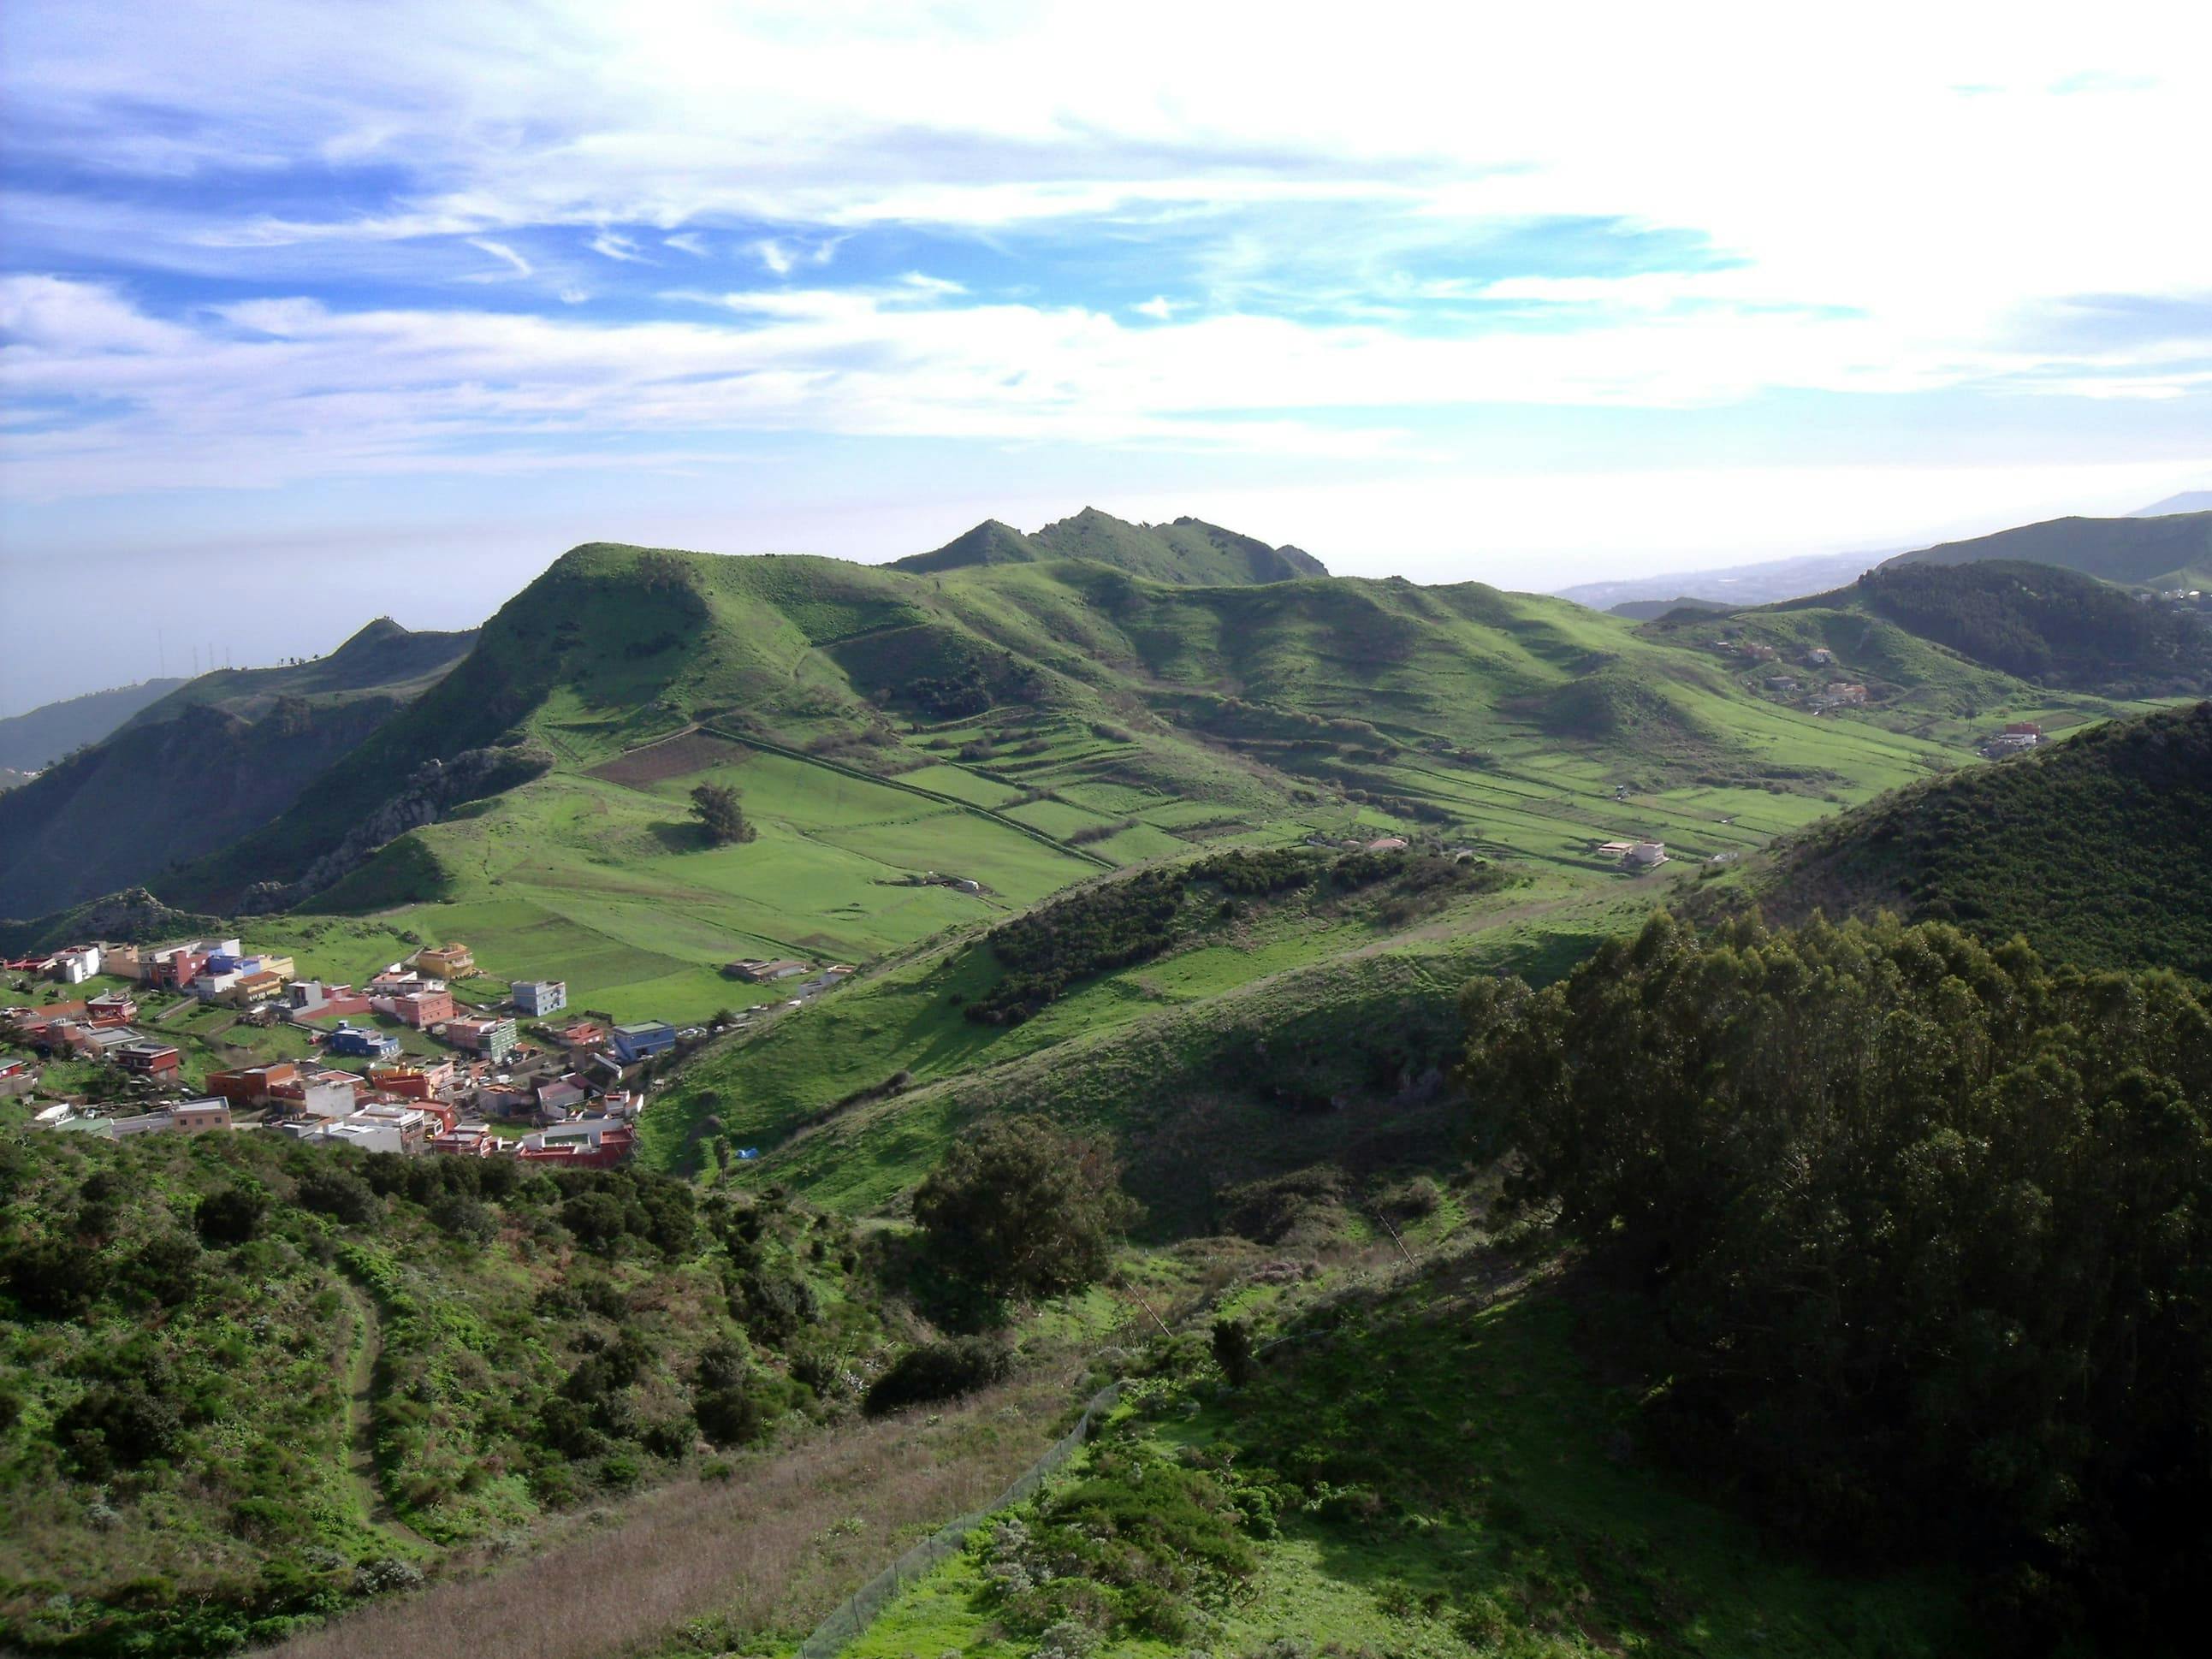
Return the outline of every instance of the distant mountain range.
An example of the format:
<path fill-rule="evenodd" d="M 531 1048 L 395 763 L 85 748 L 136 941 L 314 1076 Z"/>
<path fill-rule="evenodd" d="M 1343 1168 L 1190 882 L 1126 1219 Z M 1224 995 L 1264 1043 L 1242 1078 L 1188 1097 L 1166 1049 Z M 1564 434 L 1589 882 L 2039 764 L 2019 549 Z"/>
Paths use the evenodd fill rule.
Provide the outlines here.
<path fill-rule="evenodd" d="M 35 772 L 86 744 L 101 740 L 138 712 L 187 683 L 180 678 L 152 679 L 132 685 L 90 693 L 42 706 L 0 721 L 0 771 Z"/>
<path fill-rule="evenodd" d="M 2119 519 L 2069 517 L 1917 550 L 1811 556 L 1705 570 L 1584 584 L 1554 591 L 1562 598 L 1637 620 L 1648 620 L 1679 606 L 1694 605 L 1711 608 L 1777 603 L 1833 589 L 1878 564 L 1894 562 L 1962 562 L 1978 559 L 2024 560 L 2071 568 L 2121 584 L 2154 586 L 2205 586 L 2212 562 L 2212 528 L 2173 525 L 2176 517 L 2212 521 L 2212 490 L 2181 493 Z"/>
<path fill-rule="evenodd" d="M 2212 510 L 2110 519 L 2063 518 L 1908 552 L 1887 562 L 1887 568 L 1999 560 L 2031 562 L 2065 568 L 2122 586 L 2161 589 L 2212 586 Z"/>
<path fill-rule="evenodd" d="M 1620 606 L 1655 601 L 1683 602 L 1683 595 L 1722 606 L 1766 604 L 1830 589 L 1851 580 L 1890 556 L 1893 550 L 1814 555 L 1717 568 L 1583 584 L 1557 590 L 1558 596 L 1595 609 L 1636 616 Z"/>
<path fill-rule="evenodd" d="M 324 769 L 349 753 L 392 715 L 452 669 L 474 643 L 475 633 L 414 633 L 386 618 L 370 623 L 330 655 L 305 663 L 270 668 L 219 671 L 182 684 L 132 713 L 105 738 L 63 758 L 27 784 L 0 794 L 0 915 L 44 914 L 119 888 L 144 884 L 167 866 L 222 848 L 285 810 Z"/>

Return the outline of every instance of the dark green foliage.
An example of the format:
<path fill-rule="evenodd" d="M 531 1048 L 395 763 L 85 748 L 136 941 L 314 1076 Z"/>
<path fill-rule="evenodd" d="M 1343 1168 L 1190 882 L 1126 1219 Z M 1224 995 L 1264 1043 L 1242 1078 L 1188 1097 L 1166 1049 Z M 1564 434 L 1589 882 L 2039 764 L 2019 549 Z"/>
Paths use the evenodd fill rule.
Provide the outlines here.
<path fill-rule="evenodd" d="M 1899 908 L 1911 919 L 1949 920 L 1990 940 L 2025 932 L 2045 955 L 2094 967 L 2169 966 L 2212 980 L 2212 859 L 2206 856 L 2206 826 L 2212 823 L 2212 703 L 2100 726 L 2027 756 L 1947 776 L 1889 797 L 1801 836 L 1789 849 L 1764 902 L 1791 920 L 1812 912 Z"/>
<path fill-rule="evenodd" d="M 1674 1381 L 1655 1402 L 1668 1442 L 1694 1466 L 1724 1472 L 1781 1525 L 1844 1548 L 1894 1559 L 1936 1546 L 2044 1583 L 2037 1620 L 2057 1618 L 2076 1596 L 2117 1619 L 2184 1617 L 2212 1535 L 2212 1331 L 2198 1316 L 2212 1270 L 2212 1012 L 2179 978 L 2055 971 L 2017 942 L 1991 951 L 1948 926 L 1852 925 L 1772 933 L 1746 920 L 1705 938 L 1662 915 L 1634 940 L 1610 942 L 1564 983 L 1538 994 L 1508 981 L 1469 988 L 1467 1086 L 1522 1154 L 1517 1195 L 1557 1200 L 1561 1223 L 1647 1288 Z"/>
<path fill-rule="evenodd" d="M 710 845 L 718 846 L 751 842 L 757 833 L 744 817 L 738 792 L 727 787 L 702 783 L 690 790 L 691 810 Z"/>
<path fill-rule="evenodd" d="M 131 1258 L 121 1276 L 123 1283 L 157 1305 L 173 1308 L 190 1303 L 200 1291 L 201 1246 L 193 1236 L 170 1231 L 151 1237 Z"/>
<path fill-rule="evenodd" d="M 879 1416 L 908 1406 L 955 1399 L 1004 1379 L 1011 1370 L 1012 1356 L 1003 1342 L 988 1336 L 974 1335 L 922 1344 L 907 1350 L 868 1387 L 862 1407 L 870 1416 Z"/>
<path fill-rule="evenodd" d="M 37 1317 L 60 1319 L 74 1317 L 101 1291 L 102 1266 L 92 1252 L 70 1240 L 48 1237 L 18 1244 L 8 1252 L 0 1269 L 9 1290 L 23 1310 Z"/>
<path fill-rule="evenodd" d="M 489 1242 L 498 1232 L 498 1219 L 492 1211 L 480 1201 L 459 1193 L 438 1199 L 428 1208 L 429 1220 L 441 1231 L 462 1241 L 480 1244 Z"/>
<path fill-rule="evenodd" d="M 987 1120 L 963 1132 L 915 1195 L 914 1214 L 933 1254 L 955 1273 L 1000 1294 L 1044 1295 L 1084 1286 L 1105 1272 L 1114 1243 L 1133 1216 L 1135 1206 L 1120 1188 L 1120 1167 L 1106 1142 L 1060 1131 L 1042 1118 L 1016 1115 Z"/>
<path fill-rule="evenodd" d="M 208 1194 L 199 1200 L 195 1211 L 195 1226 L 203 1242 L 213 1246 L 233 1246 L 246 1243 L 260 1233 L 270 1206 L 266 1194 L 241 1188 L 232 1188 Z"/>
<path fill-rule="evenodd" d="M 1244 1320 L 1224 1317 L 1214 1321 L 1212 1340 L 1213 1357 L 1231 1387 L 1241 1388 L 1251 1379 L 1256 1364 L 1249 1326 Z"/>
<path fill-rule="evenodd" d="M 1020 1024 L 1084 979 L 1152 959 L 1176 943 L 1184 907 L 1199 890 L 1210 886 L 1238 895 L 1273 894 L 1310 881 L 1315 864 L 1306 854 L 1279 849 L 1250 854 L 1222 854 L 1182 866 L 1145 871 L 1127 878 L 1102 883 L 1029 912 L 991 932 L 989 947 L 1008 971 L 998 984 L 968 1005 L 965 1018 L 981 1024 Z"/>
<path fill-rule="evenodd" d="M 2203 690 L 2212 678 L 2212 632 L 2158 605 L 2137 602 L 2129 593 L 2092 577 L 2047 566 L 1986 560 L 1961 565 L 1928 563 L 1884 566 L 1861 577 L 1855 591 L 1866 608 L 1911 631 L 2004 672 L 2043 684 L 2116 696 L 2142 696 Z"/>
<path fill-rule="evenodd" d="M 88 1478 L 101 1479 L 118 1468 L 129 1468 L 170 1452 L 176 1444 L 183 1425 L 174 1407 L 138 1383 L 97 1386 L 82 1395 L 56 1420 L 54 1436 Z"/>
<path fill-rule="evenodd" d="M 732 1313 L 757 1340 L 777 1344 L 786 1342 L 817 1316 L 818 1307 L 810 1287 L 802 1279 L 749 1268 L 742 1273 L 731 1298 Z"/>
<path fill-rule="evenodd" d="M 769 1425 L 769 1419 L 756 1394 L 741 1386 L 732 1385 L 707 1390 L 695 1401 L 694 1413 L 700 1431 L 714 1446 L 725 1447 L 751 1444 L 764 1437 Z"/>
<path fill-rule="evenodd" d="M 368 1182 L 351 1172 L 336 1169 L 313 1170 L 301 1178 L 295 1190 L 295 1200 L 301 1207 L 322 1213 L 348 1225 L 364 1225 L 381 1212 L 377 1194 Z"/>

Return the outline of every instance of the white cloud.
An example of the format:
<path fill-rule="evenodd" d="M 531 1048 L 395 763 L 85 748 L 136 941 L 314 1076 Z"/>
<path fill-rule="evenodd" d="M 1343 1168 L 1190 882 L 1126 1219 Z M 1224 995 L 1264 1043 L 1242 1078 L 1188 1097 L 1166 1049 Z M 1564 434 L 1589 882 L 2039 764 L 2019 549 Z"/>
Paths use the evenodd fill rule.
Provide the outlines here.
<path fill-rule="evenodd" d="M 507 245 L 485 238 L 469 238 L 470 245 L 504 262 L 511 267 L 512 274 L 526 276 L 532 274 L 533 268 L 528 260 Z M 509 273 L 490 273 L 495 277 L 504 276 Z"/>
<path fill-rule="evenodd" d="M 1136 313 L 1164 322 L 1170 319 L 1176 307 L 1164 296 L 1156 296 L 1150 300 L 1135 305 L 1131 308 Z"/>
<path fill-rule="evenodd" d="M 592 251 L 617 262 L 647 264 L 653 262 L 638 250 L 636 243 L 629 237 L 607 230 L 603 230 L 586 245 Z"/>
<path fill-rule="evenodd" d="M 697 258 L 708 258 L 708 250 L 702 237 L 696 233 L 685 232 L 667 236 L 663 239 L 663 245 Z"/>

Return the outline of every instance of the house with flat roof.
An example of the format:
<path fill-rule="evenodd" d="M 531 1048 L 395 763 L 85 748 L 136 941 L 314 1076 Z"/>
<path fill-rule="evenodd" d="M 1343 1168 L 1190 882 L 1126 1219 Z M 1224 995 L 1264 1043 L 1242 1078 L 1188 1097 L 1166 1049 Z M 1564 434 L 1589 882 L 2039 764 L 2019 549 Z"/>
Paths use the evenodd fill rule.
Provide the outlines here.
<path fill-rule="evenodd" d="M 624 1065 L 633 1064 L 674 1048 L 677 1039 L 676 1029 L 666 1022 L 655 1020 L 618 1024 L 612 1029 L 611 1039 L 615 1057 Z"/>
<path fill-rule="evenodd" d="M 449 981 L 470 976 L 477 971 L 475 959 L 469 947 L 460 943 L 451 943 L 419 951 L 413 961 L 422 972 Z"/>
<path fill-rule="evenodd" d="M 524 981 L 511 983 L 511 994 L 514 1006 L 523 1014 L 532 1018 L 543 1018 L 566 1007 L 568 993 L 565 982 L 550 981 Z"/>
<path fill-rule="evenodd" d="M 118 1045 L 112 1054 L 115 1060 L 125 1071 L 162 1081 L 174 1081 L 180 1073 L 181 1057 L 178 1048 L 157 1040 L 142 1038 Z"/>

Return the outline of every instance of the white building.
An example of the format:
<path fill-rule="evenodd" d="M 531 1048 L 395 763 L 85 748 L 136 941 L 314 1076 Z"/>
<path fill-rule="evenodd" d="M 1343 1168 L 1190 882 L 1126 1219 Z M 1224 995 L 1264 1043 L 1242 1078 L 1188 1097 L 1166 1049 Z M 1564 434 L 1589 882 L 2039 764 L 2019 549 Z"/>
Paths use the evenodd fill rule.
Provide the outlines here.
<path fill-rule="evenodd" d="M 53 959 L 51 972 L 54 978 L 66 984 L 80 984 L 96 975 L 100 970 L 102 955 L 100 946 L 94 945 L 71 947 L 57 953 Z"/>
<path fill-rule="evenodd" d="M 512 999 L 518 1010 L 525 1015 L 541 1018 L 567 1007 L 567 988 L 564 981 L 515 981 L 511 986 Z"/>

